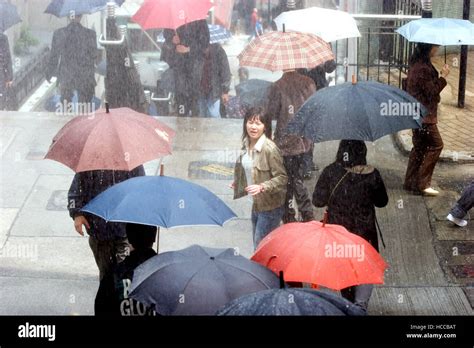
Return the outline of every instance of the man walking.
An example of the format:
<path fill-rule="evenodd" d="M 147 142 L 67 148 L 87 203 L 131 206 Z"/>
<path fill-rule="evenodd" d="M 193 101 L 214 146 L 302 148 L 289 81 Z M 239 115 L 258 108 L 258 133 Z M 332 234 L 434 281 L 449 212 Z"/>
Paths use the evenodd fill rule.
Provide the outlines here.
<path fill-rule="evenodd" d="M 4 34 L 0 32 L 0 111 L 6 109 L 6 95 L 7 89 L 11 87 L 13 78 L 12 60 L 9 46 L 8 37 Z"/>

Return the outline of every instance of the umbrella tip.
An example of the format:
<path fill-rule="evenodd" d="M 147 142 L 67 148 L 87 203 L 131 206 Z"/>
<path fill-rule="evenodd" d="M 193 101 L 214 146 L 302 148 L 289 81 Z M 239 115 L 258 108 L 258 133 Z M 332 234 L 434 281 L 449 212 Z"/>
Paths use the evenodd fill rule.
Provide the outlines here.
<path fill-rule="evenodd" d="M 164 164 L 161 164 L 160 167 L 160 176 L 164 176 Z"/>
<path fill-rule="evenodd" d="M 355 74 L 353 74 L 352 77 L 352 83 L 353 85 L 357 84 L 357 79 Z"/>
<path fill-rule="evenodd" d="M 284 34 L 286 32 L 285 23 L 282 24 L 282 30 Z"/>
<path fill-rule="evenodd" d="M 279 274 L 280 285 L 280 289 L 284 289 L 285 287 L 284 276 L 283 271 L 280 271 Z"/>
<path fill-rule="evenodd" d="M 106 113 L 110 113 L 109 103 L 107 102 L 105 103 Z"/>
<path fill-rule="evenodd" d="M 323 216 L 323 220 L 322 222 L 324 228 L 325 226 L 328 221 L 328 213 L 329 212 L 325 211 Z"/>

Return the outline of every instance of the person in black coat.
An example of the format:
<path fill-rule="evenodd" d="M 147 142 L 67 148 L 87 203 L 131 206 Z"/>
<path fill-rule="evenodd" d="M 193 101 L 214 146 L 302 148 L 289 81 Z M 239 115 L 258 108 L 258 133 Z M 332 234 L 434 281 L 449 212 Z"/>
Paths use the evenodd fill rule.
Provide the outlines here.
<path fill-rule="evenodd" d="M 10 88 L 12 84 L 13 76 L 12 61 L 8 39 L 6 35 L 0 32 L 0 110 L 4 110 L 6 106 L 6 94 L 7 88 Z"/>
<path fill-rule="evenodd" d="M 98 216 L 80 211 L 82 208 L 98 195 L 110 187 L 121 182 L 131 178 L 145 175 L 145 171 L 142 165 L 130 171 L 99 170 L 82 172 L 75 174 L 68 193 L 68 208 L 70 217 L 74 220 L 75 231 L 81 235 L 84 235 L 83 228 L 84 225 L 89 236 L 89 243 L 99 270 L 101 279 L 110 271 L 114 264 L 123 261 L 127 253 L 129 246 L 126 236 L 125 223 L 107 222 Z"/>
<path fill-rule="evenodd" d="M 54 32 L 52 42 L 48 65 L 46 71 L 46 80 L 49 82 L 53 76 L 57 77 L 61 95 L 63 100 L 70 104 L 75 89 L 78 93 L 80 103 L 90 103 L 94 95 L 96 83 L 95 76 L 95 62 L 97 55 L 97 47 L 96 34 L 93 30 L 83 27 L 80 23 L 82 16 L 76 16 L 66 27 L 58 29 Z"/>
<path fill-rule="evenodd" d="M 336 161 L 325 168 L 318 180 L 313 195 L 313 204 L 317 207 L 327 206 L 328 216 L 328 223 L 342 225 L 349 231 L 365 239 L 378 251 L 378 244 L 375 207 L 385 207 L 388 202 L 388 195 L 382 177 L 377 169 L 368 165 L 366 159 L 367 149 L 364 141 L 352 140 L 342 140 L 339 146 Z M 343 296 L 366 310 L 373 287 L 372 285 L 352 286 L 340 291 Z"/>

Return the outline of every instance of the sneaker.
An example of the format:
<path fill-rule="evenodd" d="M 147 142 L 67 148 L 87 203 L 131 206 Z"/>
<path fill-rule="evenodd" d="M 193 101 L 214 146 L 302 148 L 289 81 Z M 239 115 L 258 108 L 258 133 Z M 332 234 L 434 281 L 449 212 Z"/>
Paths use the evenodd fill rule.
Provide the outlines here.
<path fill-rule="evenodd" d="M 439 195 L 439 191 L 436 190 L 430 187 L 426 189 L 425 189 L 422 191 L 423 195 L 428 196 L 437 196 Z"/>
<path fill-rule="evenodd" d="M 467 220 L 461 219 L 455 217 L 451 214 L 448 214 L 447 219 L 456 225 L 460 227 L 464 227 L 467 226 Z"/>

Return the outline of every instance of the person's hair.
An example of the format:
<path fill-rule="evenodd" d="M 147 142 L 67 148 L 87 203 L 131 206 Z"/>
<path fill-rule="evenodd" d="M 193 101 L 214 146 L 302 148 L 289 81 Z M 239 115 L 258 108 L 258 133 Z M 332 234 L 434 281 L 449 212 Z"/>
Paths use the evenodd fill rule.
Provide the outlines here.
<path fill-rule="evenodd" d="M 409 65 L 412 65 L 420 61 L 424 63 L 429 63 L 430 61 L 430 53 L 432 48 L 439 45 L 435 45 L 426 43 L 418 43 L 416 46 L 414 51 L 409 60 Z"/>
<path fill-rule="evenodd" d="M 243 123 L 243 132 L 242 139 L 245 140 L 248 138 L 248 135 L 246 126 L 248 121 L 257 118 L 263 123 L 265 127 L 264 134 L 271 140 L 272 129 L 271 120 L 271 116 L 265 112 L 267 111 L 262 107 L 251 107 L 246 110 Z"/>
<path fill-rule="evenodd" d="M 136 249 L 145 249 L 152 248 L 154 241 L 156 240 L 157 228 L 156 226 L 152 226 L 132 223 L 126 223 L 126 229 L 127 237 L 130 244 Z"/>
<path fill-rule="evenodd" d="M 173 39 L 175 35 L 177 35 L 175 30 L 171 29 L 164 29 L 163 32 L 163 36 L 165 40 L 165 42 L 169 44 L 172 43 L 172 39 Z"/>
<path fill-rule="evenodd" d="M 336 157 L 336 163 L 338 163 L 344 167 L 347 168 L 353 167 L 359 165 L 366 165 L 367 163 L 366 157 L 367 153 L 367 148 L 364 141 L 358 140 L 341 140 L 339 146 L 338 151 Z"/>

